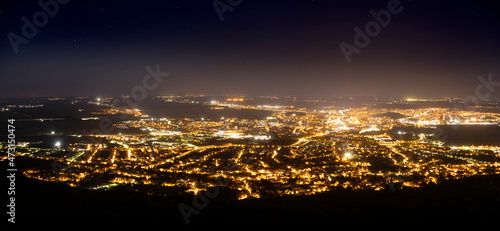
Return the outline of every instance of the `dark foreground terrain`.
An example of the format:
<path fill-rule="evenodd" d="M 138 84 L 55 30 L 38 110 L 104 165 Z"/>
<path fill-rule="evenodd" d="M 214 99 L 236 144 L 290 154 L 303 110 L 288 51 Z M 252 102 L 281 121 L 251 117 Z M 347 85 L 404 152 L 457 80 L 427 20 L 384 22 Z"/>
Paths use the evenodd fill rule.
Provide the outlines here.
<path fill-rule="evenodd" d="M 121 188 L 109 190 L 89 190 L 69 187 L 65 185 L 25 178 L 18 172 L 16 179 L 16 225 L 40 225 L 62 229 L 82 227 L 126 227 L 133 224 L 147 227 L 167 229 L 202 227 L 215 227 L 230 229 L 254 226 L 264 227 L 271 226 L 309 225 L 320 226 L 341 227 L 346 225 L 354 227 L 365 226 L 394 227 L 411 227 L 416 224 L 433 226 L 437 224 L 456 225 L 467 223 L 487 225 L 497 223 L 500 216 L 500 175 L 480 176 L 445 182 L 436 186 L 412 190 L 408 189 L 396 191 L 336 191 L 318 195 L 245 200 L 239 201 L 225 200 L 222 195 L 209 200 L 209 205 L 190 217 L 190 224 L 186 225 L 178 207 L 181 202 L 193 207 L 192 196 L 178 196 L 174 197 L 152 196 Z M 2 176 L 2 192 L 4 204 L 8 204 L 8 184 Z M 4 206 L 4 223 L 8 217 L 5 213 L 8 208 Z M 1 167 L 5 169 L 5 160 Z"/>

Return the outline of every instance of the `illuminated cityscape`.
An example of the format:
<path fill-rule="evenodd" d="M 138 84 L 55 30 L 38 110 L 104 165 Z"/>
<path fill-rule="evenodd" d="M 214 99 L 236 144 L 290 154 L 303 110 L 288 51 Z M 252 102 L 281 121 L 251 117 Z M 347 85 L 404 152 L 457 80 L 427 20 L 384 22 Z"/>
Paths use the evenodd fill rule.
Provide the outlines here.
<path fill-rule="evenodd" d="M 81 117 L 81 121 L 101 120 L 107 116 L 127 116 L 126 120 L 116 122 L 112 125 L 121 131 L 105 134 L 99 130 L 86 136 L 74 133 L 69 136 L 77 138 L 75 142 L 61 142 L 52 130 L 44 132 L 48 138 L 55 137 L 47 147 L 40 147 L 40 142 L 19 142 L 16 148 L 21 156 L 58 162 L 64 168 L 30 169 L 22 172 L 27 177 L 45 181 L 53 181 L 76 187 L 91 189 L 107 189 L 119 186 L 127 186 L 153 195 L 196 194 L 211 187 L 217 187 L 216 178 L 230 182 L 226 187 L 234 192 L 235 199 L 279 197 L 285 195 L 310 195 L 342 188 L 354 190 L 391 190 L 422 187 L 448 180 L 480 175 L 500 174 L 500 143 L 488 143 L 450 144 L 445 133 L 439 126 L 455 127 L 479 126 L 500 129 L 500 114 L 485 109 L 498 109 L 500 102 L 485 102 L 471 111 L 458 110 L 452 106 L 459 103 L 444 99 L 427 101 L 407 99 L 379 103 L 374 101 L 352 108 L 326 106 L 316 109 L 300 108 L 293 105 L 253 105 L 263 97 L 202 101 L 211 97 L 179 96 L 175 97 L 156 97 L 153 101 L 175 104 L 186 104 L 196 106 L 204 106 L 209 110 L 224 114 L 225 110 L 253 110 L 269 113 L 260 119 L 248 119 L 224 116 L 217 118 L 154 118 L 137 109 L 110 108 L 111 99 L 57 99 L 63 102 L 80 105 L 76 109 L 96 117 Z M 448 107 L 424 106 L 414 107 L 420 103 L 438 103 L 449 102 Z M 299 99 L 294 101 L 315 102 L 321 100 Z M 38 123 L 49 123 L 50 119 L 38 119 Z M 99 104 L 99 108 L 88 109 L 88 105 Z M 414 105 L 412 109 L 397 109 L 410 105 Z M 5 109 L 17 108 L 9 104 Z M 387 106 L 397 107 L 390 110 Z"/>
<path fill-rule="evenodd" d="M 2 41 L 0 47 L 0 138 L 0 162 L 2 169 L 3 221 L 10 225 L 47 225 L 59 228 L 72 228 L 84 225 L 94 228 L 133 226 L 172 229 L 198 228 L 205 229 L 263 228 L 312 227 L 344 228 L 407 227 L 417 224 L 464 224 L 496 226 L 500 215 L 500 13 L 496 1 L 369 0 L 351 1 L 314 0 L 169 0 L 85 1 L 51 0 L 23 1 L 3 0 L 0 9 Z"/>

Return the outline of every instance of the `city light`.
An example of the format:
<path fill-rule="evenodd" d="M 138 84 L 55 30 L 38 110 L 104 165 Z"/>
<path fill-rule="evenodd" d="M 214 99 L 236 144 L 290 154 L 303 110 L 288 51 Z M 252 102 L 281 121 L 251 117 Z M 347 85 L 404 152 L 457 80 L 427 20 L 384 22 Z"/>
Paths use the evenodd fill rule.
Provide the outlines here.
<path fill-rule="evenodd" d="M 411 227 L 415 224 L 470 223 L 475 227 L 500 220 L 500 12 L 498 1 L 403 1 L 399 0 L 369 1 L 297 0 L 267 1 L 233 0 L 72 1 L 64 0 L 10 1 L 1 7 L 3 41 L 0 74 L 0 115 L 4 124 L 0 141 L 0 160 L 4 167 L 4 213 L 10 223 L 45 224 L 61 227 L 120 225 L 174 229 L 250 228 L 255 223 L 261 229 L 276 226 L 350 228 L 362 226 Z"/>
<path fill-rule="evenodd" d="M 30 147 L 30 143 L 22 144 L 32 158 L 51 159 L 71 164 L 74 171 L 59 173 L 60 177 L 56 179 L 48 171 L 31 171 L 24 173 L 28 177 L 49 181 L 59 181 L 70 186 L 94 189 L 110 188 L 119 185 L 156 185 L 159 194 L 175 190 L 188 194 L 196 194 L 214 185 L 213 179 L 224 179 L 231 182 L 226 189 L 233 190 L 238 199 L 260 198 L 264 195 L 275 197 L 285 195 L 310 195 L 339 189 L 364 190 L 380 190 L 386 188 L 388 178 L 406 188 L 418 188 L 434 183 L 478 175 L 500 174 L 500 147 L 493 145 L 446 145 L 447 137 L 437 130 L 436 125 L 453 126 L 458 122 L 497 127 L 500 123 L 500 117 L 492 112 L 458 111 L 448 108 L 396 109 L 382 109 L 363 107 L 339 110 L 333 109 L 312 110 L 287 106 L 239 105 L 223 103 L 234 110 L 264 110 L 270 114 L 256 119 L 244 119 L 225 115 L 212 118 L 203 116 L 198 119 L 184 118 L 147 117 L 142 110 L 132 110 L 119 107 L 95 110 L 92 115 L 130 115 L 136 118 L 112 124 L 122 130 L 106 134 L 101 133 L 87 134 L 94 143 L 75 141 L 63 146 L 61 140 L 55 141 L 54 146 L 57 150 Z M 109 179 L 92 182 L 104 173 L 113 173 Z M 198 102 L 178 96 L 174 99 L 182 103 Z M 269 182 L 273 188 L 267 187 L 261 182 Z M 203 103 L 209 105 L 217 103 L 212 100 Z M 177 177 L 163 177 L 170 174 Z"/>

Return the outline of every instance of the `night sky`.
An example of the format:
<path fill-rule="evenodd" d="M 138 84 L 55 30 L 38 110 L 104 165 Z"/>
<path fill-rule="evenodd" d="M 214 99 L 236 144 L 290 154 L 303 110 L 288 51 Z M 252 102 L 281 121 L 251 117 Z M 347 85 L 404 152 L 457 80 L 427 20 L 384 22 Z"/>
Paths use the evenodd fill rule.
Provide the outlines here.
<path fill-rule="evenodd" d="M 177 94 L 230 94 L 328 96 L 461 97 L 473 95 L 480 75 L 485 77 L 491 74 L 496 82 L 500 82 L 500 9 L 496 1 L 436 1 L 400 0 L 402 12 L 391 15 L 391 19 L 359 54 L 352 54 L 349 64 L 339 46 L 342 41 L 354 46 L 355 26 L 364 30 L 366 24 L 375 20 L 369 11 L 387 10 L 389 1 L 325 0 L 244 0 L 238 5 L 232 6 L 225 0 L 218 1 L 234 10 L 224 12 L 222 22 L 211 0 L 113 1 L 70 1 L 59 8 L 27 43 L 18 44 L 17 54 L 7 35 L 11 32 L 22 37 L 23 16 L 33 23 L 33 16 L 44 9 L 35 1 L 3 0 L 0 7 L 0 97 L 37 96 L 116 96 L 130 93 L 134 86 L 141 85 L 148 65 L 154 67 L 159 63 L 161 71 L 170 73 L 159 86 L 149 93 L 158 95 Z M 499 86 L 490 98 L 500 98 Z"/>

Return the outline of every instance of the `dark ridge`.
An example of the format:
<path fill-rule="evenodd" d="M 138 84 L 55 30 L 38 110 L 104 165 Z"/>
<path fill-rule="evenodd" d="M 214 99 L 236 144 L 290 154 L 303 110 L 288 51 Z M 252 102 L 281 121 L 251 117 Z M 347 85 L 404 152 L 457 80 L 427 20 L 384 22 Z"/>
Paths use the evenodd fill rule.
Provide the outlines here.
<path fill-rule="evenodd" d="M 253 199 L 238 201 L 225 199 L 221 196 L 211 199 L 206 207 L 198 210 L 200 214 L 189 216 L 190 222 L 189 227 L 218 227 L 222 225 L 243 225 L 247 226 L 258 225 L 262 227 L 269 225 L 299 225 L 364 224 L 384 227 L 388 221 L 392 225 L 409 223 L 430 224 L 445 224 L 451 221 L 457 221 L 469 223 L 480 222 L 484 224 L 495 224 L 500 214 L 500 175 L 491 175 L 487 176 L 477 176 L 444 182 L 439 185 L 416 189 L 406 189 L 393 192 L 389 190 L 377 191 L 361 191 L 339 190 L 311 196 L 290 196 L 266 199 Z M 16 177 L 16 223 L 21 225 L 44 224 L 48 222 L 59 227 L 69 227 L 65 225 L 95 225 L 102 227 L 136 224 L 142 227 L 155 227 L 162 224 L 172 228 L 185 228 L 186 224 L 178 208 L 180 202 L 193 207 L 193 196 L 152 196 L 134 191 L 129 188 L 118 188 L 106 191 L 74 188 L 61 184 L 25 178 L 18 170 Z M 2 189 L 6 205 L 8 201 L 7 191 L 8 182 L 4 181 Z M 8 215 L 4 214 L 5 222 Z"/>

